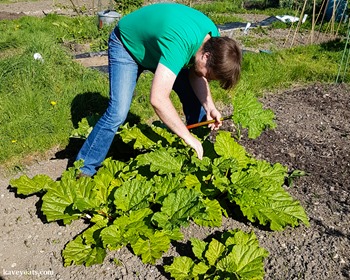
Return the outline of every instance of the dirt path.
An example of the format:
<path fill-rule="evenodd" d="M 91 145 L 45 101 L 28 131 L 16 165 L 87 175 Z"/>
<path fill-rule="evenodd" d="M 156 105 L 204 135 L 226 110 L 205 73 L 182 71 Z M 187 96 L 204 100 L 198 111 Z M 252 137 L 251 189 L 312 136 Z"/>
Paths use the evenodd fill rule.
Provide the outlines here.
<path fill-rule="evenodd" d="M 8 19 L 12 20 L 24 15 L 33 16 L 44 16 L 48 14 L 53 13 L 61 15 L 65 15 L 74 16 L 80 13 L 80 14 L 93 15 L 100 11 L 107 9 L 109 6 L 109 0 L 90 1 L 88 0 L 40 0 L 36 1 L 31 1 L 29 2 L 21 1 L 13 3 L 0 3 L 0 20 Z"/>

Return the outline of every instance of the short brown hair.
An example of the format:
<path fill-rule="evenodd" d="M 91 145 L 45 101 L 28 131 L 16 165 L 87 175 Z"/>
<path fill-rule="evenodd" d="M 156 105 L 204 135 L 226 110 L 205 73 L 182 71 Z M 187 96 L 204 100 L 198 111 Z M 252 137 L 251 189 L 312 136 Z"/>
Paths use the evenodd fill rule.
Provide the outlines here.
<path fill-rule="evenodd" d="M 212 37 L 204 43 L 203 47 L 203 51 L 210 53 L 207 63 L 207 67 L 212 71 L 216 79 L 219 81 L 222 88 L 227 90 L 232 88 L 236 85 L 239 80 L 240 76 L 242 59 L 242 51 L 237 42 L 229 37 Z"/>

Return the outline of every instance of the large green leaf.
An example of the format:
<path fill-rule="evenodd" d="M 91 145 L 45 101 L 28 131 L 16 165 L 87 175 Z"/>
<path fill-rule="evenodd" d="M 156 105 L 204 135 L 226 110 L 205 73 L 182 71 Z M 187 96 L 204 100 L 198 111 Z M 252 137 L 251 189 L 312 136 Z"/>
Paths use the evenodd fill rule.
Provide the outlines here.
<path fill-rule="evenodd" d="M 114 247 L 114 249 L 124 246 L 130 243 L 131 244 L 135 243 L 139 238 L 139 236 L 148 236 L 153 234 L 154 230 L 150 227 L 148 222 L 146 222 L 146 218 L 153 213 L 151 209 L 147 208 L 146 208 L 130 212 L 130 215 L 124 215 L 117 218 L 113 223 L 113 225 L 111 225 L 102 230 L 101 237 L 104 247 Z"/>
<path fill-rule="evenodd" d="M 249 158 L 244 148 L 235 141 L 231 136 L 230 132 L 222 131 L 221 131 L 217 134 L 215 145 L 214 143 L 214 148 L 217 154 L 222 157 L 226 159 L 231 158 L 229 159 L 234 159 L 237 161 L 237 165 L 241 167 L 245 167 L 250 161 L 250 156 Z"/>
<path fill-rule="evenodd" d="M 288 174 L 288 168 L 279 163 L 272 165 L 266 161 L 262 160 L 256 160 L 254 167 L 255 168 L 250 171 L 250 173 L 255 172 L 256 176 L 261 178 L 262 179 L 270 180 L 281 186 L 284 184 L 285 179 Z"/>
<path fill-rule="evenodd" d="M 268 252 L 263 248 L 256 246 L 252 246 L 237 244 L 232 248 L 231 252 L 217 263 L 217 269 L 218 269 L 224 272 L 229 272 L 235 275 L 239 275 L 239 279 L 263 279 L 264 273 L 263 259 L 268 256 Z"/>
<path fill-rule="evenodd" d="M 91 210 L 98 209 L 99 207 L 102 203 L 106 203 L 106 201 L 101 200 L 101 196 L 98 196 L 98 194 L 95 189 L 95 183 L 90 178 L 86 177 L 83 177 L 78 180 L 76 185 L 74 201 L 74 205 L 78 210 L 82 212 L 86 210 Z"/>
<path fill-rule="evenodd" d="M 153 190 L 152 182 L 148 181 L 143 181 L 134 180 L 126 182 L 120 187 L 115 191 L 114 195 L 115 199 L 114 202 L 117 208 L 125 212 L 132 209 L 136 210 L 142 208 L 146 208 L 149 203 L 149 197 Z"/>
<path fill-rule="evenodd" d="M 85 244 L 82 235 L 78 235 L 76 238 L 68 243 L 62 253 L 64 260 L 64 266 L 68 266 L 73 264 L 78 265 L 86 264 L 86 266 L 90 266 L 94 264 L 98 264 L 102 263 L 106 255 L 106 251 L 102 248 L 97 246 L 92 246 L 89 244 Z"/>
<path fill-rule="evenodd" d="M 164 268 L 165 271 L 171 274 L 171 276 L 177 280 L 180 280 L 193 279 L 191 273 L 192 268 L 195 264 L 191 258 L 184 256 L 180 257 L 176 257 L 171 265 L 165 265 Z"/>
<path fill-rule="evenodd" d="M 121 137 L 124 143 L 134 142 L 133 145 L 134 149 L 143 149 L 143 148 L 147 149 L 155 145 L 156 143 L 150 139 L 141 131 L 139 127 L 135 126 L 131 127 L 130 128 L 128 124 L 125 125 L 120 127 L 120 129 L 118 133 Z"/>
<path fill-rule="evenodd" d="M 97 222 L 85 230 L 82 234 L 84 240 L 84 244 L 95 245 L 100 247 L 104 247 L 102 245 L 102 241 L 100 237 L 100 234 L 103 229 L 108 225 L 108 219 L 104 219 L 104 220 L 97 221 Z"/>
<path fill-rule="evenodd" d="M 162 148 L 155 151 L 137 156 L 137 160 L 139 165 L 149 165 L 152 172 L 157 172 L 160 174 L 177 173 L 181 172 L 181 169 L 184 163 L 183 157 L 179 156 L 175 157 L 170 153 L 168 149 Z"/>
<path fill-rule="evenodd" d="M 177 227 L 182 226 L 188 225 L 190 218 L 196 217 L 203 206 L 198 197 L 198 193 L 191 189 L 187 189 L 181 188 L 174 193 L 170 193 L 164 200 L 161 208 L 161 212 L 155 213 L 152 219 L 160 227 L 167 229 L 172 229 Z"/>
<path fill-rule="evenodd" d="M 118 177 L 122 176 L 124 169 L 128 168 L 125 163 L 115 160 L 110 159 L 112 158 L 107 158 L 102 164 L 102 168 L 100 168 L 93 178 L 95 184 L 95 188 L 96 196 L 102 203 L 107 204 L 111 198 L 110 195 L 113 189 L 122 185 L 123 181 L 124 180 Z"/>
<path fill-rule="evenodd" d="M 274 119 L 275 116 L 272 110 L 266 109 L 268 110 L 263 109 L 262 104 L 258 101 L 253 92 L 246 91 L 239 94 L 235 94 L 233 102 L 234 110 L 233 119 L 235 123 L 240 124 L 244 128 L 248 128 L 248 137 L 253 139 L 258 137 L 265 129 L 269 128 L 274 129 L 276 126 Z"/>
<path fill-rule="evenodd" d="M 132 248 L 135 254 L 141 256 L 144 263 L 149 263 L 154 264 L 156 260 L 160 258 L 164 252 L 168 251 L 168 250 L 170 246 L 170 240 L 167 234 L 163 232 L 159 231 L 155 231 L 154 235 L 148 236 L 148 238 L 144 238 L 140 237 L 136 243 L 132 244 Z"/>
<path fill-rule="evenodd" d="M 95 178 L 101 173 L 105 174 L 109 174 L 112 177 L 114 177 L 117 173 L 118 172 L 122 171 L 126 165 L 125 163 L 117 160 L 113 160 L 112 158 L 108 158 L 103 161 L 102 166 L 104 168 L 100 168 L 94 177 Z"/>
<path fill-rule="evenodd" d="M 163 146 L 167 144 L 172 144 L 178 139 L 180 139 L 174 133 L 170 132 L 166 129 L 158 126 L 152 125 L 151 124 L 151 129 L 155 132 L 156 136 L 148 136 L 150 137 L 154 140 L 153 141 L 157 142 L 161 141 L 163 145 Z"/>
<path fill-rule="evenodd" d="M 32 178 L 30 178 L 26 175 L 24 175 L 17 179 L 14 179 L 10 180 L 10 184 L 12 187 L 17 189 L 17 194 L 28 195 L 29 195 L 43 191 L 44 191 L 50 188 L 50 185 L 54 183 L 54 182 L 48 175 L 44 175 L 38 174 L 40 175 L 37 175 Z"/>
<path fill-rule="evenodd" d="M 201 159 L 199 159 L 197 155 L 192 155 L 191 158 L 191 166 L 192 167 L 188 168 L 190 172 L 192 168 L 194 172 L 195 171 L 199 170 L 202 171 L 208 171 L 210 168 L 212 164 L 212 162 L 210 158 L 205 156 Z M 217 156 L 214 151 L 213 153 L 213 157 Z M 204 145 L 203 148 L 204 149 L 205 149 Z"/>
<path fill-rule="evenodd" d="M 224 242 L 225 246 L 229 247 L 237 244 L 251 246 L 259 246 L 259 242 L 254 232 L 247 233 L 237 229 L 238 230 L 231 230 L 222 234 L 222 239 L 220 239 Z"/>
<path fill-rule="evenodd" d="M 96 194 L 96 198 L 102 202 L 102 203 L 107 204 L 108 202 L 109 197 L 114 186 L 115 187 L 119 186 L 123 183 L 120 179 L 117 183 L 113 176 L 107 173 L 104 173 L 100 172 L 100 173 L 94 176 L 94 181 L 95 185 L 94 190 Z"/>
<path fill-rule="evenodd" d="M 191 241 L 192 249 L 193 252 L 196 257 L 200 260 L 204 260 L 204 251 L 206 250 L 207 244 L 206 242 L 196 238 L 191 238 L 190 241 Z"/>
<path fill-rule="evenodd" d="M 42 198 L 43 202 L 41 209 L 49 222 L 58 220 L 62 220 L 65 224 L 69 223 L 73 220 L 78 219 L 82 214 L 78 211 L 73 209 L 73 205 L 75 197 L 75 193 L 77 186 L 76 181 L 68 180 L 63 180 L 55 183 L 53 188 L 52 186 Z"/>
<path fill-rule="evenodd" d="M 208 271 L 210 267 L 203 262 L 198 262 L 200 263 L 196 264 L 192 267 L 192 271 L 191 273 L 193 277 L 192 279 L 198 279 L 198 276 L 203 275 L 205 275 L 207 271 Z"/>
<path fill-rule="evenodd" d="M 213 266 L 215 266 L 216 262 L 220 259 L 222 255 L 225 250 L 225 246 L 222 243 L 215 239 L 212 239 L 212 240 L 209 244 L 207 251 L 205 253 L 205 257 L 210 265 Z"/>
<path fill-rule="evenodd" d="M 227 188 L 230 184 L 230 181 L 228 177 L 228 174 L 237 169 L 237 161 L 234 159 L 226 159 L 222 157 L 214 159 L 214 162 L 212 168 L 213 181 L 213 185 L 222 192 L 225 193 Z"/>
<path fill-rule="evenodd" d="M 220 204 L 217 200 L 204 199 L 202 202 L 205 207 L 205 209 L 203 213 L 198 214 L 197 218 L 194 219 L 194 222 L 199 225 L 204 226 L 213 227 L 217 227 L 221 226 L 222 222 L 222 208 Z"/>
<path fill-rule="evenodd" d="M 201 187 L 201 183 L 197 176 L 194 174 L 187 174 L 185 178 L 184 184 L 185 182 L 186 187 L 190 188 L 193 187 L 198 191 L 200 192 Z"/>
<path fill-rule="evenodd" d="M 100 235 L 103 243 L 103 247 L 107 248 L 108 247 L 112 247 L 113 249 L 117 249 L 125 245 L 126 245 L 123 239 L 123 228 L 122 228 L 118 225 L 110 225 L 102 230 Z"/>
<path fill-rule="evenodd" d="M 119 134 L 121 135 L 122 139 L 125 143 L 134 142 L 134 149 L 148 149 L 152 148 L 156 146 L 165 146 L 169 144 L 172 144 L 179 139 L 175 134 L 170 132 L 166 129 L 155 125 L 148 126 L 143 124 L 138 124 L 132 127 L 127 124 L 120 128 Z"/>
<path fill-rule="evenodd" d="M 172 175 L 174 174 L 169 174 L 166 176 L 153 176 L 155 193 L 156 193 L 155 201 L 161 203 L 163 200 L 169 193 L 174 192 L 178 189 L 183 186 L 183 180 L 184 176 L 182 174 Z"/>
<path fill-rule="evenodd" d="M 187 257 L 175 257 L 173 263 L 169 266 L 165 266 L 165 271 L 169 272 L 173 278 L 178 279 L 259 279 L 263 280 L 264 272 L 263 266 L 264 264 L 264 258 L 268 256 L 268 252 L 259 246 L 259 243 L 254 233 L 246 233 L 240 230 L 232 230 L 222 233 L 219 240 L 212 238 L 207 242 L 195 238 L 191 238 L 192 249 L 196 258 L 193 260 Z"/>
<path fill-rule="evenodd" d="M 303 208 L 298 201 L 294 200 L 285 190 L 274 181 L 261 178 L 252 174 L 248 174 L 240 179 L 242 180 L 235 183 L 230 191 L 229 199 L 237 203 L 240 207 L 243 214 L 252 222 L 259 221 L 260 224 L 265 225 L 269 224 L 272 230 L 282 230 L 289 225 L 293 227 L 298 225 L 301 220 L 305 225 L 309 225 L 308 218 Z"/>

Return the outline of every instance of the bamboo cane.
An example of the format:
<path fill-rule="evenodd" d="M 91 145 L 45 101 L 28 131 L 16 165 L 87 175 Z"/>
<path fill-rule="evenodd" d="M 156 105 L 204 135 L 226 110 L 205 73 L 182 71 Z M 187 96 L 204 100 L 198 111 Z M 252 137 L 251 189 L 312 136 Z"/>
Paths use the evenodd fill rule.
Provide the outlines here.
<path fill-rule="evenodd" d="M 206 125 L 211 124 L 216 122 L 216 120 L 207 120 L 209 121 L 205 121 L 189 125 L 185 126 L 189 129 L 195 128 Z M 224 117 L 223 117 L 219 120 L 222 121 L 227 120 L 232 118 L 234 116 L 232 115 Z"/>

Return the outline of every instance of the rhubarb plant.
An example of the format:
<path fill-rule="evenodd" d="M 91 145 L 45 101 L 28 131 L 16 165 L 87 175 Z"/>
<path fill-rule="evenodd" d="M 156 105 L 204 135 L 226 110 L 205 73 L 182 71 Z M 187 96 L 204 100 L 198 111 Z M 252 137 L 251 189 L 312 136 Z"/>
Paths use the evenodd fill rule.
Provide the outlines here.
<path fill-rule="evenodd" d="M 268 129 L 272 129 L 276 128 L 276 124 L 274 121 L 275 116 L 272 110 L 268 109 L 264 109 L 262 104 L 258 100 L 253 92 L 247 91 L 248 92 L 243 92 L 234 96 L 233 101 L 234 113 L 232 119 L 238 129 L 238 134 L 240 134 L 240 127 L 248 129 L 248 137 L 252 139 L 259 137 L 264 130 Z"/>
<path fill-rule="evenodd" d="M 264 225 L 273 230 L 282 230 L 288 226 L 294 227 L 302 223 L 309 225 L 308 218 L 302 206 L 284 188 L 284 182 L 288 174 L 287 168 L 278 163 L 272 165 L 266 161 L 253 158 L 228 132 L 219 131 L 213 144 L 208 138 L 201 139 L 205 151 L 203 160 L 199 160 L 192 149 L 179 138 L 165 129 L 154 125 L 150 126 L 140 125 L 130 127 L 124 124 L 119 133 L 120 137 L 140 152 L 136 157 L 124 162 L 109 158 L 105 160 L 95 176 L 91 178 L 83 177 L 76 179 L 82 164 L 80 160 L 63 173 L 59 181 L 54 181 L 46 175 L 40 175 L 30 178 L 24 175 L 17 179 L 11 180 L 10 184 L 20 194 L 28 196 L 37 193 L 42 193 L 42 211 L 48 222 L 59 221 L 68 224 L 77 219 L 83 218 L 89 220 L 89 227 L 66 245 L 62 253 L 65 266 L 85 264 L 87 266 L 103 262 L 108 250 L 116 250 L 126 245 L 145 263 L 153 264 L 170 248 L 171 242 L 184 239 L 181 229 L 193 222 L 201 226 L 214 227 L 221 226 L 223 216 L 235 217 L 234 205 L 238 206 L 248 223 Z M 223 247 L 222 252 L 213 259 L 203 251 L 205 258 L 200 266 L 189 264 L 192 273 L 198 270 L 202 271 L 206 265 L 210 273 L 215 265 L 215 271 L 225 270 L 236 275 L 250 275 L 251 268 L 245 268 L 248 264 L 246 257 L 259 252 L 257 261 L 253 261 L 256 271 L 261 272 L 260 258 L 266 255 L 265 251 L 242 244 L 227 243 L 227 241 L 217 240 L 205 250 L 212 251 L 214 246 Z M 234 240 L 242 233 L 231 233 Z"/>
<path fill-rule="evenodd" d="M 171 274 L 171 277 L 176 280 L 195 279 L 263 279 L 264 273 L 263 261 L 269 254 L 264 248 L 260 247 L 258 240 L 253 232 L 247 233 L 240 230 L 230 230 L 222 234 L 219 240 L 212 238 L 207 242 L 195 238 L 191 238 L 192 253 L 196 258 L 192 259 L 186 256 L 175 257 L 171 265 L 164 266 L 165 271 Z"/>

